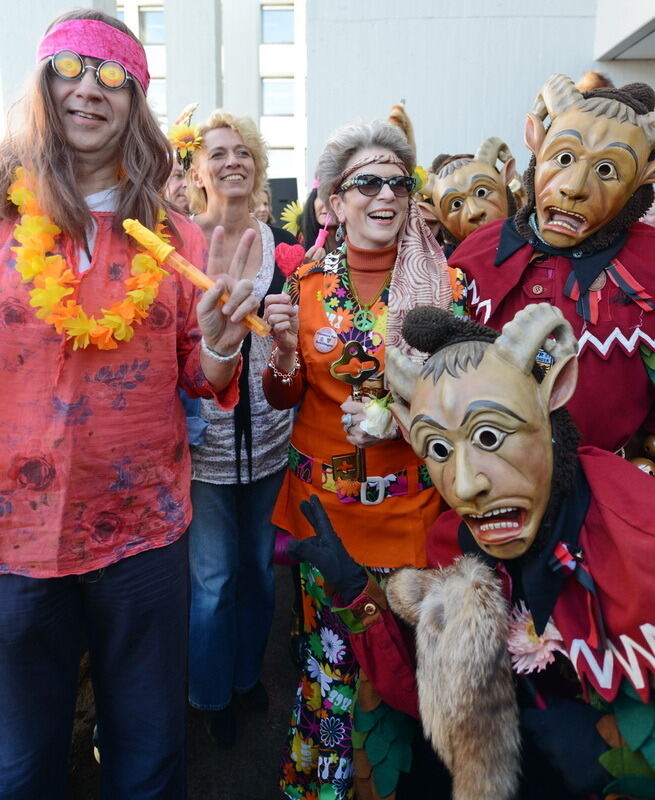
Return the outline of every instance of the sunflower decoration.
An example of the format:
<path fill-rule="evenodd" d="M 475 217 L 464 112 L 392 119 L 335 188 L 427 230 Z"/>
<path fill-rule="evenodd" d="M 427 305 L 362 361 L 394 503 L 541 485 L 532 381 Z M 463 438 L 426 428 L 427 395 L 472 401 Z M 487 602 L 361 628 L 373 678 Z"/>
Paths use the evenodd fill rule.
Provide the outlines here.
<path fill-rule="evenodd" d="M 296 237 L 298 237 L 301 229 L 301 221 L 303 210 L 303 204 L 297 201 L 293 201 L 286 205 L 280 215 L 281 222 L 285 222 L 282 227 Z"/>
<path fill-rule="evenodd" d="M 198 127 L 191 124 L 191 118 L 199 104 L 195 102 L 185 107 L 168 133 L 168 137 L 176 153 L 177 160 L 182 166 L 186 173 L 191 165 L 192 153 L 201 146 L 203 140 Z"/>
<path fill-rule="evenodd" d="M 424 187 L 427 182 L 427 173 L 425 169 L 421 166 L 417 165 L 413 171 L 412 176 L 415 182 L 414 193 L 421 193 L 421 189 Z"/>

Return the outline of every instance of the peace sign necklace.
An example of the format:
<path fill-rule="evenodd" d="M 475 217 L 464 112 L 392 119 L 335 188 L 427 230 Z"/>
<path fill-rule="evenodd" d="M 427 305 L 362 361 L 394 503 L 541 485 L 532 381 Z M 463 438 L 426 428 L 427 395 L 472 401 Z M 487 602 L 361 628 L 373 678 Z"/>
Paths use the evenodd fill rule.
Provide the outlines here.
<path fill-rule="evenodd" d="M 379 290 L 373 299 L 368 303 L 362 303 L 357 293 L 350 271 L 347 261 L 346 262 L 347 290 L 359 309 L 355 314 L 353 318 L 353 324 L 356 329 L 362 332 L 367 332 L 372 330 L 376 321 L 376 315 L 370 310 L 378 301 L 389 284 L 391 279 L 391 271 L 389 271 Z"/>

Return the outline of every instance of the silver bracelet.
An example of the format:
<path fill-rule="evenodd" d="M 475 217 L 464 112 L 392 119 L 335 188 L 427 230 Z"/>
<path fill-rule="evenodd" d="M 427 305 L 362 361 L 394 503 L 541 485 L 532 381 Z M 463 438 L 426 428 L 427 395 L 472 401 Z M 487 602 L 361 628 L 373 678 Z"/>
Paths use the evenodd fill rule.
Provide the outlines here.
<path fill-rule="evenodd" d="M 267 366 L 271 369 L 275 377 L 280 380 L 283 384 L 290 385 L 294 377 L 300 368 L 300 364 L 297 350 L 295 353 L 295 362 L 290 372 L 283 372 L 280 370 L 275 362 L 275 358 L 279 352 L 279 348 L 275 347 L 272 352 Z"/>
<path fill-rule="evenodd" d="M 213 359 L 219 362 L 226 362 L 231 360 L 240 354 L 243 343 L 243 339 L 237 348 L 233 353 L 226 355 L 221 354 L 209 347 L 203 337 L 201 339 L 201 350 Z"/>

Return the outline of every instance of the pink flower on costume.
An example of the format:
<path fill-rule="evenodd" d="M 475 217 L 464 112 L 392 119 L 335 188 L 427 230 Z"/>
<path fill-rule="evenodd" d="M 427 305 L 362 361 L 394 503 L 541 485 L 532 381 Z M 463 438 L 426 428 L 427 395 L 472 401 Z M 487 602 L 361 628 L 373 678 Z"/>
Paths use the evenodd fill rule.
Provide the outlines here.
<path fill-rule="evenodd" d="M 534 671 L 543 671 L 555 658 L 555 652 L 560 652 L 567 656 L 567 652 L 563 645 L 563 638 L 550 618 L 541 636 L 536 634 L 532 616 L 522 600 L 513 609 L 509 628 L 508 649 L 512 656 L 512 667 L 518 674 L 528 674 Z"/>

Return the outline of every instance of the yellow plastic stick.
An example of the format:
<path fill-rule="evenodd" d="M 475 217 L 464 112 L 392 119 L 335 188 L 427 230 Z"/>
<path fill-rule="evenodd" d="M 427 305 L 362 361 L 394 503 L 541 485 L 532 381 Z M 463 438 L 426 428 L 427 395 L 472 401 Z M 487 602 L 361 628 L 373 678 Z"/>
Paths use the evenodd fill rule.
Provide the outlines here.
<path fill-rule="evenodd" d="M 189 280 L 196 286 L 205 291 L 214 286 L 214 282 L 203 272 L 178 253 L 175 248 L 165 242 L 135 219 L 124 219 L 123 224 L 124 231 L 150 252 L 159 263 L 173 268 Z M 255 314 L 248 314 L 242 322 L 253 332 L 262 337 L 267 335 L 271 329 L 267 322 Z M 221 296 L 219 302 L 223 304 L 229 300 L 229 296 L 225 291 Z"/>

